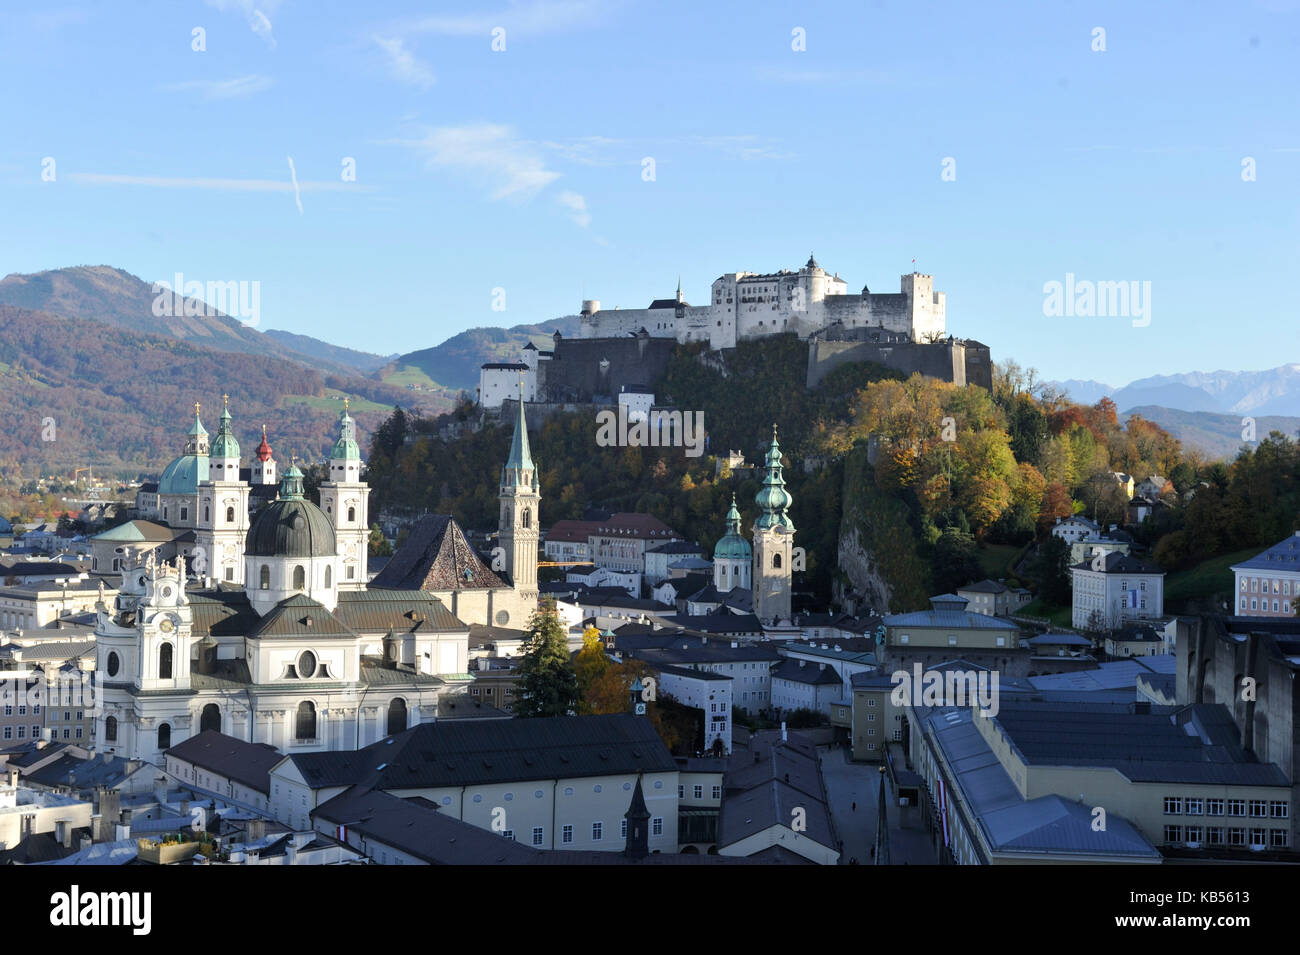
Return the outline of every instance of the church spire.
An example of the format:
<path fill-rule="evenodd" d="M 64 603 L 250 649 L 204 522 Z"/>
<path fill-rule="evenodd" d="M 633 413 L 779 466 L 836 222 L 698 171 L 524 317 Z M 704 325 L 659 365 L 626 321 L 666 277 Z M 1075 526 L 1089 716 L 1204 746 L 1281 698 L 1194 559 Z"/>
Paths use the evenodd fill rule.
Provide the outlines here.
<path fill-rule="evenodd" d="M 509 455 L 502 474 L 502 484 L 523 484 L 530 485 L 535 483 L 535 469 L 531 456 L 525 417 L 523 375 L 519 381 L 519 399 L 517 419 Z"/>
<path fill-rule="evenodd" d="M 211 457 L 218 459 L 235 460 L 234 468 L 238 468 L 238 459 L 240 455 L 240 449 L 232 429 L 232 417 L 229 411 L 229 395 L 223 395 L 223 409 L 220 417 L 218 434 L 211 448 Z"/>
<path fill-rule="evenodd" d="M 772 441 L 766 456 L 766 472 L 762 487 L 757 494 L 755 500 L 759 507 L 760 513 L 755 527 L 765 528 L 783 525 L 791 532 L 795 529 L 787 512 L 792 502 L 792 497 L 786 489 L 783 477 L 782 455 L 777 438 L 777 427 L 774 423 Z"/>
<path fill-rule="evenodd" d="M 361 457 L 360 450 L 356 440 L 355 422 L 349 413 L 349 399 L 345 396 L 343 409 L 339 417 L 339 437 L 334 445 L 330 456 L 332 462 L 359 462 Z"/>
<path fill-rule="evenodd" d="M 194 404 L 194 424 L 187 433 L 187 440 L 185 448 L 185 454 L 203 456 L 207 455 L 209 450 L 209 435 L 202 423 L 200 417 L 201 404 L 197 400 Z"/>

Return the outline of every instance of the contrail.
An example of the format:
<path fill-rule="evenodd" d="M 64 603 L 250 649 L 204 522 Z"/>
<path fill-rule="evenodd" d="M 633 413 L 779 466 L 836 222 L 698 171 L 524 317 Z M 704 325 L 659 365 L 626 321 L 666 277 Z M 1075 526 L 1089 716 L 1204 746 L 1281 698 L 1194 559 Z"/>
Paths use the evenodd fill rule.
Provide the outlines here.
<path fill-rule="evenodd" d="M 296 173 L 293 160 L 291 156 L 287 157 L 290 170 L 292 183 L 295 193 L 295 198 L 298 210 L 301 216 L 303 213 L 303 207 L 301 202 L 299 186 L 296 177 Z"/>

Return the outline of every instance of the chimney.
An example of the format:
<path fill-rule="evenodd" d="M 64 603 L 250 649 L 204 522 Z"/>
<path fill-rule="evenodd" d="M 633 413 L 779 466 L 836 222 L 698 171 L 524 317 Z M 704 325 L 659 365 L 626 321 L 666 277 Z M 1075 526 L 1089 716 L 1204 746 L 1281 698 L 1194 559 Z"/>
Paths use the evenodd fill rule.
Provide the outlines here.
<path fill-rule="evenodd" d="M 90 836 L 82 835 L 79 840 L 79 845 L 78 847 L 80 851 L 84 851 L 92 846 L 92 840 Z"/>
<path fill-rule="evenodd" d="M 57 842 L 65 848 L 71 848 L 71 827 L 68 820 L 59 820 L 55 822 L 54 836 Z"/>
<path fill-rule="evenodd" d="M 251 843 L 261 840 L 265 835 L 265 820 L 261 818 L 249 820 L 246 829 L 246 840 Z"/>

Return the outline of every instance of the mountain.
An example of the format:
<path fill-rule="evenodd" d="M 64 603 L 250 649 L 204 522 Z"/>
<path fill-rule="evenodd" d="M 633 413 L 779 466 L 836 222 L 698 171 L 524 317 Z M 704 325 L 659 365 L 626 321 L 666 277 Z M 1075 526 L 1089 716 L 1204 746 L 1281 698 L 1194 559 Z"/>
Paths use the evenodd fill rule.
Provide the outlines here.
<path fill-rule="evenodd" d="M 548 350 L 553 347 L 553 333 L 558 330 L 564 337 L 575 337 L 579 331 L 579 319 L 574 315 L 537 324 L 516 325 L 510 328 L 492 327 L 473 328 L 458 334 L 433 347 L 412 352 L 397 357 L 380 375 L 385 382 L 403 384 L 413 378 L 424 387 L 437 386 L 454 390 L 464 389 L 472 394 L 479 382 L 479 366 L 488 361 L 519 361 L 521 348 L 531 342 L 540 349 Z M 403 376 L 411 376 L 404 382 Z"/>
<path fill-rule="evenodd" d="M 1045 383 L 1065 391 L 1072 400 L 1092 405 L 1103 396 L 1110 396 L 1121 413 L 1142 406 L 1153 406 L 1184 411 L 1259 416 L 1300 416 L 1300 363 L 1292 363 L 1258 371 L 1239 371 L 1191 372 L 1172 375 L 1157 375 L 1136 380 L 1123 387 L 1116 389 L 1096 381 L 1072 380 Z"/>
<path fill-rule="evenodd" d="M 1066 393 L 1071 400 L 1082 404 L 1093 405 L 1102 398 L 1111 395 L 1115 390 L 1112 386 L 1093 380 L 1068 379 L 1064 381 L 1047 383 Z"/>
<path fill-rule="evenodd" d="M 1145 379 L 1120 389 L 1109 395 L 1123 414 L 1137 406 L 1158 406 L 1192 412 L 1212 412 L 1221 413 L 1227 411 L 1219 400 L 1204 390 L 1177 382 L 1161 384 L 1145 384 L 1153 379 Z"/>
<path fill-rule="evenodd" d="M 1198 448 L 1212 458 L 1233 458 L 1246 441 L 1243 435 L 1247 434 L 1248 418 L 1253 421 L 1255 440 L 1262 439 L 1275 430 L 1294 437 L 1300 432 L 1300 416 L 1248 416 L 1207 412 L 1194 412 L 1155 406 L 1139 406 L 1127 410 L 1124 414 L 1136 414 L 1159 425 L 1188 447 Z"/>
<path fill-rule="evenodd" d="M 337 365 L 346 367 L 362 374 L 370 374 L 382 368 L 398 357 L 397 355 L 383 356 L 342 347 L 308 336 L 277 329 L 267 329 L 264 334 L 300 355 L 306 356 Z"/>
<path fill-rule="evenodd" d="M 340 380 L 280 357 L 247 352 L 233 362 L 227 352 L 168 336 L 147 335 L 118 328 L 107 334 L 103 323 L 0 305 L 0 404 L 7 410 L 0 418 L 0 470 L 28 475 L 68 473 L 83 464 L 125 475 L 157 473 L 181 451 L 196 399 L 203 403 L 202 417 L 209 432 L 215 434 L 222 394 L 229 393 L 237 438 L 247 462 L 265 424 L 278 460 L 285 462 L 293 451 L 309 460 L 321 458 L 336 437 L 340 392 L 331 383 Z M 384 420 L 392 403 L 358 400 L 353 406 L 363 448 L 369 444 L 366 434 Z M 404 397 L 396 390 L 362 379 L 350 379 L 382 391 L 385 398 Z"/>

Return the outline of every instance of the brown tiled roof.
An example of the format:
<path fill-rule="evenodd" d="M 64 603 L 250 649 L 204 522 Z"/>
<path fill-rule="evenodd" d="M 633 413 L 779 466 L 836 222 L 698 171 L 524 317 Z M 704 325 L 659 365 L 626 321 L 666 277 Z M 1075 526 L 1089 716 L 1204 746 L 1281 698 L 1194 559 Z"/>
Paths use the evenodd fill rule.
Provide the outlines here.
<path fill-rule="evenodd" d="M 459 525 L 448 515 L 432 515 L 422 519 L 410 532 L 406 540 L 372 582 L 374 587 L 387 589 L 440 591 L 506 588 L 507 584 L 482 561 L 467 540 Z"/>
<path fill-rule="evenodd" d="M 597 536 L 616 536 L 646 539 L 665 540 L 680 537 L 676 532 L 661 521 L 651 515 L 631 512 L 617 512 L 605 521 L 593 522 L 594 528 L 590 534 Z"/>
<path fill-rule="evenodd" d="M 546 534 L 544 539 L 548 542 L 586 542 L 589 536 L 594 533 L 596 528 L 600 526 L 601 522 L 581 520 L 561 520 L 556 522 Z"/>

